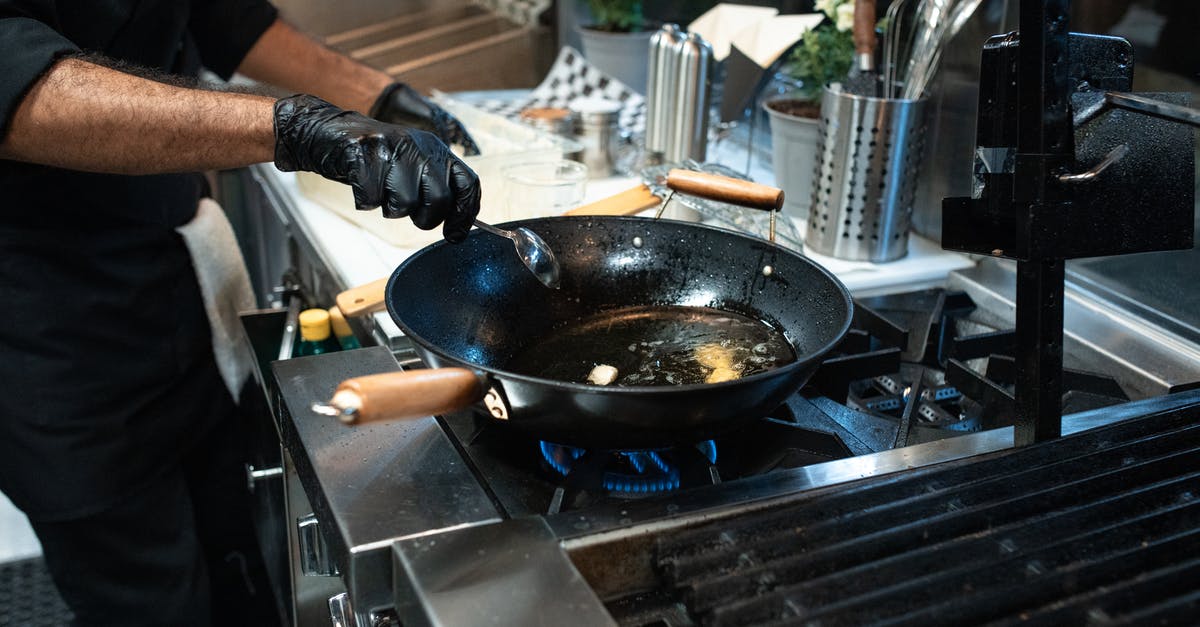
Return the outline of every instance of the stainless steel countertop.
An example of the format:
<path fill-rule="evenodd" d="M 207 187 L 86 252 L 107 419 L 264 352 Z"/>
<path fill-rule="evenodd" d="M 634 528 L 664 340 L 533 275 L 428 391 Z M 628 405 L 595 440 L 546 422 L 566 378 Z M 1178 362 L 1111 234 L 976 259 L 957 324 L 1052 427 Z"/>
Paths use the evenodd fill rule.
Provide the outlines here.
<path fill-rule="evenodd" d="M 434 418 L 349 427 L 310 411 L 311 403 L 327 400 L 342 379 L 399 369 L 388 349 L 375 347 L 277 362 L 272 365 L 284 414 L 279 428 L 285 446 L 292 458 L 331 553 L 353 598 L 371 605 L 391 605 L 391 544 L 398 540 L 499 521 L 498 511 Z"/>
<path fill-rule="evenodd" d="M 1131 398 L 1137 399 L 1175 391 L 1200 380 L 1200 346 L 1190 338 L 1173 333 L 1152 315 L 1127 309 L 1110 300 L 1113 295 L 1092 292 L 1073 277 L 1068 277 L 1066 288 L 1064 366 L 1080 370 L 1108 374 L 1114 377 Z M 976 267 L 950 273 L 946 288 L 965 291 L 973 301 L 996 319 L 989 321 L 999 328 L 1012 328 L 1016 318 L 1015 291 L 1015 263 L 1007 260 L 983 259 Z"/>

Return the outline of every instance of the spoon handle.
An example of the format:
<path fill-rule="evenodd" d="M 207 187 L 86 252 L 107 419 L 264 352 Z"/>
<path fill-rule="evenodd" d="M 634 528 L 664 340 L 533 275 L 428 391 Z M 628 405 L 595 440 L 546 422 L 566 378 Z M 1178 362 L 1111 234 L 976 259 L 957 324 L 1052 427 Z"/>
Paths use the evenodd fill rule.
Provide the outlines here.
<path fill-rule="evenodd" d="M 495 227 L 477 219 L 473 221 L 475 226 L 489 233 L 502 237 L 512 239 L 512 237 L 508 231 Z"/>

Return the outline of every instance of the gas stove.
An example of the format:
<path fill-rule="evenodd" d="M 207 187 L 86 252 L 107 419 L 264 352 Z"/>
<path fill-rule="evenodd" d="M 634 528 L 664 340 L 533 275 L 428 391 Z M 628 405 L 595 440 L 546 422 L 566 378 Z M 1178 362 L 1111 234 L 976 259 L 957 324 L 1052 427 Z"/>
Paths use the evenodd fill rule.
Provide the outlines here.
<path fill-rule="evenodd" d="M 346 428 L 307 411 L 345 378 L 395 369 L 397 357 L 381 347 L 274 363 L 281 413 L 278 424 L 321 529 L 300 552 L 324 557 L 348 589 L 337 605 L 363 625 L 398 620 L 420 624 L 545 623 L 656 625 L 727 624 L 713 618 L 720 612 L 686 592 L 688 578 L 673 579 L 666 555 L 686 552 L 688 531 L 724 520 L 703 543 L 722 545 L 721 528 L 756 525 L 794 504 L 871 481 L 908 481 L 933 466 L 970 463 L 1006 453 L 1013 443 L 1014 391 L 1011 306 L 1004 306 L 1004 290 L 983 281 L 996 269 L 985 266 L 953 275 L 946 287 L 858 298 L 852 331 L 806 386 L 776 410 L 715 439 L 665 451 L 587 451 L 538 440 L 465 411 L 416 421 Z M 1116 358 L 1102 359 L 1105 335 L 1080 337 L 1069 334 L 1063 397 L 1065 435 L 1156 413 L 1200 407 L 1200 391 L 1188 391 L 1200 376 L 1194 352 L 1175 353 L 1173 365 L 1150 374 Z M 1141 349 L 1156 364 L 1167 360 L 1160 345 Z M 1068 308 L 1069 323 L 1092 310 Z M 753 586 L 773 591 L 778 585 L 763 580 Z M 1122 341 L 1137 334 L 1126 324 Z"/>
<path fill-rule="evenodd" d="M 588 450 L 537 440 L 469 410 L 440 417 L 438 421 L 507 516 L 551 515 L 624 500 L 658 496 L 841 459 L 1013 425 L 1013 331 L 996 328 L 974 316 L 977 306 L 964 291 L 929 289 L 857 299 L 852 330 L 821 366 L 807 386 L 769 414 L 741 424 L 737 430 L 711 440 L 665 450 L 643 451 Z M 1068 414 L 1129 401 L 1129 397 L 1112 376 L 1071 370 L 1064 396 L 1064 409 Z"/>

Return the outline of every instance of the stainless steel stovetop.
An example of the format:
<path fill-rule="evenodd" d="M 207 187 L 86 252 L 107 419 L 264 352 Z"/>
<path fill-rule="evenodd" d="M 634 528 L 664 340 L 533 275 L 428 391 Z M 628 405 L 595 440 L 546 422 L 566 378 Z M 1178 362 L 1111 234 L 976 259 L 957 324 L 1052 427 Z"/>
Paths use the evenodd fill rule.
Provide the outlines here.
<path fill-rule="evenodd" d="M 808 387 L 775 412 L 724 438 L 675 451 L 615 453 L 577 450 L 537 441 L 476 419 L 471 413 L 349 429 L 308 412 L 311 402 L 325 399 L 343 378 L 396 369 L 396 358 L 382 347 L 274 363 L 284 417 L 280 429 L 314 509 L 331 560 L 337 565 L 349 593 L 342 600 L 363 625 L 398 619 L 405 624 L 690 624 L 707 621 L 675 597 L 639 593 L 661 588 L 651 556 L 666 536 L 718 519 L 737 520 L 840 484 L 985 455 L 1011 447 L 1011 312 L 1002 289 L 986 287 L 989 274 L 1003 271 L 985 266 L 952 277 L 949 288 L 859 299 L 853 333 Z M 1068 345 L 1066 366 L 1077 368 L 1066 384 L 1064 436 L 1160 410 L 1200 404 L 1200 392 L 1187 392 L 1188 382 L 1200 380 L 1200 367 L 1187 350 L 1142 341 L 1136 354 L 1109 351 L 1104 342 L 1086 336 Z M 1152 331 L 1126 323 L 1119 338 L 1110 332 L 1100 340 L 1128 342 Z M 1069 309 L 1067 329 L 1086 328 L 1091 309 Z M 1156 367 L 1128 367 L 1133 359 Z"/>

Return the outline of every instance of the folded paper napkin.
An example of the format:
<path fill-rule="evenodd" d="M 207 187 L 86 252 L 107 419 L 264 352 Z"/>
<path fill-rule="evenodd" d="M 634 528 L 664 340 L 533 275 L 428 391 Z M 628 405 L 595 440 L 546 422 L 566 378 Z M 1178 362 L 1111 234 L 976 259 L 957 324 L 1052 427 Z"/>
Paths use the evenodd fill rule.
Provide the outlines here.
<path fill-rule="evenodd" d="M 687 25 L 687 32 L 700 34 L 712 47 L 714 60 L 721 63 L 729 54 L 733 38 L 741 31 L 778 15 L 779 9 L 771 7 L 762 7 L 725 3 L 720 3 Z"/>
<path fill-rule="evenodd" d="M 236 400 L 243 384 L 251 371 L 253 360 L 248 348 L 241 339 L 238 313 L 255 308 L 255 300 L 248 273 L 231 225 L 221 207 L 212 199 L 201 199 L 194 219 L 177 229 L 190 253 L 210 325 L 214 354 L 220 374 L 232 397 Z"/>
<path fill-rule="evenodd" d="M 532 107 L 547 107 L 568 108 L 577 100 L 587 98 L 600 98 L 620 102 L 622 106 L 619 116 L 619 123 L 622 130 L 637 134 L 643 132 L 645 124 L 645 98 L 617 80 L 603 73 L 587 62 L 580 52 L 569 46 L 564 46 L 544 80 L 526 98 L 515 101 L 507 100 L 483 100 L 474 105 L 484 110 L 516 119 L 522 110 Z"/>
<path fill-rule="evenodd" d="M 777 16 L 759 21 L 735 33 L 730 41 L 730 52 L 725 61 L 726 78 L 720 112 L 722 121 L 742 120 L 749 108 L 756 106 L 754 99 L 760 96 L 780 65 L 784 62 L 783 57 L 800 41 L 804 34 L 819 24 L 823 18 L 823 13 Z"/>

